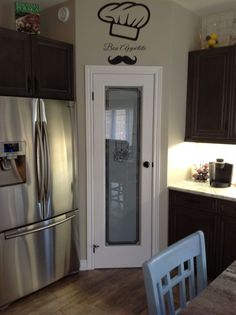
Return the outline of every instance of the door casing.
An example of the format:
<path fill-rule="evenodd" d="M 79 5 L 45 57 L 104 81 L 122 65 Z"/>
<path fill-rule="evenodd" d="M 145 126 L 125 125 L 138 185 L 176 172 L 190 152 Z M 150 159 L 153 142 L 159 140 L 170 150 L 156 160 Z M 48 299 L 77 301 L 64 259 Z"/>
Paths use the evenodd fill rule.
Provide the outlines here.
<path fill-rule="evenodd" d="M 95 74 L 113 74 L 153 75 L 154 81 L 153 102 L 154 114 L 153 121 L 154 125 L 153 130 L 153 161 L 154 165 L 153 169 L 152 186 L 152 202 L 151 200 L 152 224 L 151 230 L 152 236 L 152 242 L 151 246 L 152 250 L 152 254 L 159 252 L 159 205 L 160 183 L 160 167 L 161 131 L 161 110 L 162 88 L 162 67 L 158 66 L 103 66 L 85 65 L 85 79 L 86 87 L 85 85 L 86 107 L 86 141 L 87 179 L 87 199 L 86 197 L 87 205 L 87 263 L 86 269 L 94 269 L 94 257 L 92 249 L 94 242 L 94 203 L 93 162 L 94 158 L 93 145 L 94 136 L 93 135 L 93 123 L 94 119 L 93 108 L 93 78 Z"/>

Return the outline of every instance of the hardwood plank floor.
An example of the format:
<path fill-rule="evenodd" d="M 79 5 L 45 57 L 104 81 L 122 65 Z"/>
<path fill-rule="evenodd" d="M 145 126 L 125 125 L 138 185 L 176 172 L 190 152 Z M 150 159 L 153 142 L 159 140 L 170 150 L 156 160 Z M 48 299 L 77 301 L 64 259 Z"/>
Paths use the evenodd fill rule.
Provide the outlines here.
<path fill-rule="evenodd" d="M 39 291 L 17 301 L 13 303 L 5 310 L 0 312 L 0 315 L 91 315 L 129 315 L 133 314 L 142 315 L 147 315 L 147 309 L 145 291 L 142 272 L 140 268 L 134 269 L 109 269 L 103 270 L 83 271 L 76 275 L 67 277 Z"/>

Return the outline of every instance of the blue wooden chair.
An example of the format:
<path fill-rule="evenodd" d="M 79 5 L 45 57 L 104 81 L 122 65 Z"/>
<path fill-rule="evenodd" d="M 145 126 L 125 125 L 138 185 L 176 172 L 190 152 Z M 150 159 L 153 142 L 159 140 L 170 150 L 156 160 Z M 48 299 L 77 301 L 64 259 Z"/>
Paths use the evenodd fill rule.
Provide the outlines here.
<path fill-rule="evenodd" d="M 182 309 L 186 307 L 188 302 L 192 300 L 197 295 L 207 286 L 207 275 L 206 260 L 204 235 L 202 231 L 199 231 L 179 241 L 170 246 L 166 249 L 143 264 L 143 270 L 148 306 L 148 313 L 151 315 L 162 315 L 171 314 L 169 315 L 179 314 Z M 174 302 L 174 298 L 177 294 L 178 298 Z"/>

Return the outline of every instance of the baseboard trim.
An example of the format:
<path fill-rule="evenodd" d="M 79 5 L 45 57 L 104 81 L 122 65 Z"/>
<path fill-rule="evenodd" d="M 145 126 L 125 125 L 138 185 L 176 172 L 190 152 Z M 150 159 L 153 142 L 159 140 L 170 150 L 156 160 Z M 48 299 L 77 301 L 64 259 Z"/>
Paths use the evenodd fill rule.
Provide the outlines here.
<path fill-rule="evenodd" d="M 80 271 L 82 271 L 89 270 L 87 260 L 80 260 Z"/>

